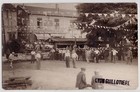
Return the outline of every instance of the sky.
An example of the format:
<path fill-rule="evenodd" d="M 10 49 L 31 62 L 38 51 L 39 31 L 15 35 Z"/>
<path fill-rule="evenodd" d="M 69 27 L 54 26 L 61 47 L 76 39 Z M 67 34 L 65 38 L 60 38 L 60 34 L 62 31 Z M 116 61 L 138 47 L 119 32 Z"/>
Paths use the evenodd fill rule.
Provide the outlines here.
<path fill-rule="evenodd" d="M 46 4 L 40 3 L 24 3 L 24 5 L 29 6 L 43 7 L 48 8 L 55 8 L 56 7 L 56 3 L 51 3 L 47 4 L 46 2 Z M 75 10 L 76 12 L 76 7 L 74 7 L 78 4 L 74 3 L 57 3 L 58 7 L 61 9 Z"/>

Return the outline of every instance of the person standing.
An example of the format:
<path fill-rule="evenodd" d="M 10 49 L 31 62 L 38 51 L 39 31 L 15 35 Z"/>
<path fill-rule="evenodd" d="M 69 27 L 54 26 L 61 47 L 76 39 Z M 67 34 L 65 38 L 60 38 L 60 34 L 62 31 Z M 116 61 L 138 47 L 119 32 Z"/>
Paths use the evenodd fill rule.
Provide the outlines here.
<path fill-rule="evenodd" d="M 91 52 L 92 62 L 94 63 L 95 62 L 94 57 L 95 59 L 95 55 L 94 48 L 92 48 Z"/>
<path fill-rule="evenodd" d="M 59 53 L 59 60 L 62 61 L 62 51 L 59 47 L 58 51 Z"/>
<path fill-rule="evenodd" d="M 75 50 L 73 50 L 72 53 L 72 58 L 73 68 L 76 68 L 76 60 L 78 59 L 78 55 L 77 55 Z"/>
<path fill-rule="evenodd" d="M 106 63 L 108 61 L 109 53 L 109 49 L 107 48 L 105 48 L 104 53 L 104 59 Z"/>
<path fill-rule="evenodd" d="M 59 53 L 58 48 L 56 48 L 55 52 L 55 56 L 54 54 L 55 57 L 55 60 L 59 60 Z"/>
<path fill-rule="evenodd" d="M 117 57 L 118 55 L 118 60 L 121 61 L 122 59 L 122 49 L 120 47 L 118 50 L 118 54 Z"/>
<path fill-rule="evenodd" d="M 62 50 L 62 60 L 64 60 L 65 56 L 66 50 L 64 47 Z"/>
<path fill-rule="evenodd" d="M 86 78 L 85 71 L 87 70 L 85 68 L 81 68 L 81 70 L 78 74 L 76 80 L 76 88 L 81 89 L 85 89 L 87 87 Z"/>
<path fill-rule="evenodd" d="M 127 52 L 127 64 L 132 63 L 133 54 L 132 53 L 131 48 L 129 48 Z"/>
<path fill-rule="evenodd" d="M 51 52 L 51 60 L 54 60 L 55 56 L 55 50 L 52 48 L 50 52 Z"/>
<path fill-rule="evenodd" d="M 35 56 L 36 62 L 36 66 L 37 70 L 40 70 L 41 64 L 41 60 L 40 62 L 41 58 L 41 53 L 42 52 L 38 51 Z"/>
<path fill-rule="evenodd" d="M 116 61 L 116 56 L 118 52 L 117 50 L 113 49 L 112 48 L 113 60 L 114 64 Z"/>
<path fill-rule="evenodd" d="M 89 48 L 85 49 L 85 51 L 86 60 L 89 64 L 90 55 L 90 51 L 91 52 Z"/>
<path fill-rule="evenodd" d="M 35 55 L 36 53 L 33 49 L 31 52 L 31 63 L 34 63 L 35 61 Z"/>
<path fill-rule="evenodd" d="M 6 58 L 9 59 L 10 51 L 10 49 L 8 47 L 6 50 Z"/>
<path fill-rule="evenodd" d="M 78 61 L 82 60 L 81 59 L 81 57 L 82 51 L 81 53 L 81 49 L 78 45 L 77 51 L 76 49 L 76 52 L 78 56 Z"/>
<path fill-rule="evenodd" d="M 70 66 L 70 51 L 68 50 L 66 50 L 65 54 L 66 66 L 68 69 Z"/>
<path fill-rule="evenodd" d="M 124 60 L 125 62 L 125 56 L 126 52 L 125 54 L 125 48 L 122 48 L 122 57 L 121 57 L 123 62 Z"/>
<path fill-rule="evenodd" d="M 95 81 L 97 77 L 98 78 L 102 78 L 102 76 L 98 74 L 100 73 L 98 71 L 94 71 L 94 75 L 95 74 L 92 78 L 91 83 L 92 89 L 103 89 L 104 87 L 102 83 L 98 83 Z"/>
<path fill-rule="evenodd" d="M 94 53 L 95 51 L 95 55 L 96 63 L 99 63 L 99 53 L 100 53 L 98 49 L 95 49 Z"/>
<path fill-rule="evenodd" d="M 108 61 L 111 62 L 112 62 L 112 57 L 113 57 L 112 53 L 112 49 L 110 48 L 109 47 L 109 52 Z"/>
<path fill-rule="evenodd" d="M 10 61 L 10 67 L 13 74 L 14 75 L 15 74 L 14 71 L 13 61 L 17 60 L 17 58 L 15 58 L 19 55 L 15 54 L 15 52 L 12 52 L 9 56 L 9 60 L 7 61 Z"/>
<path fill-rule="evenodd" d="M 13 62 L 15 59 L 15 53 L 13 52 L 9 55 L 10 67 L 11 68 L 13 69 Z"/>

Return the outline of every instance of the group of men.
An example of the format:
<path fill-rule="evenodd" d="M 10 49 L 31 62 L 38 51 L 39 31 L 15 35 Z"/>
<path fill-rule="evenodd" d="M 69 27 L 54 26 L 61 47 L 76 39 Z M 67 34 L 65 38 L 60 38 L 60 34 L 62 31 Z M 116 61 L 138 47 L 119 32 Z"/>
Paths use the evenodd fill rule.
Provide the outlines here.
<path fill-rule="evenodd" d="M 36 60 L 36 66 L 37 70 L 40 70 L 41 65 L 41 61 L 40 61 L 42 56 L 41 55 L 41 51 L 33 51 L 35 50 L 31 51 L 31 63 L 34 63 Z"/>
<path fill-rule="evenodd" d="M 76 88 L 81 89 L 85 89 L 89 87 L 92 87 L 92 89 L 103 89 L 104 88 L 103 84 L 99 83 L 98 83 L 94 80 L 97 78 L 102 78 L 102 76 L 98 74 L 100 73 L 98 71 L 94 71 L 95 76 L 94 74 L 92 77 L 91 84 L 88 84 L 86 81 L 86 77 L 85 73 L 86 69 L 85 68 L 81 68 L 81 70 L 78 74 L 76 80 Z"/>
<path fill-rule="evenodd" d="M 122 61 L 126 61 L 126 63 L 132 63 L 133 53 L 132 54 L 132 49 L 131 47 L 127 48 L 124 50 L 121 49 L 123 48 L 112 48 L 108 47 L 107 49 L 107 47 L 95 48 L 89 48 L 89 47 L 85 49 L 85 57 L 87 62 L 91 62 L 98 63 L 102 60 L 104 60 L 106 62 L 110 62 L 117 63 L 115 62 L 119 60 Z"/>
<path fill-rule="evenodd" d="M 36 63 L 37 69 L 39 70 L 41 66 L 41 61 L 40 63 L 41 55 L 41 51 L 33 51 L 35 50 L 31 51 L 31 63 L 37 62 Z M 13 65 L 14 61 L 18 60 L 18 54 L 14 52 L 11 52 L 7 58 L 9 63 L 10 63 L 10 68 L 12 68 L 13 70 L 14 66 Z"/>
<path fill-rule="evenodd" d="M 65 53 L 65 57 L 66 65 L 67 68 L 70 68 L 70 64 L 71 60 L 73 64 L 73 68 L 76 68 L 76 61 L 78 57 L 75 50 L 72 50 L 72 53 L 68 48 Z"/>
<path fill-rule="evenodd" d="M 58 57 L 58 60 L 66 60 L 67 64 L 66 65 L 68 68 L 69 66 L 68 60 L 69 62 L 71 58 L 74 62 L 75 62 L 77 60 L 86 60 L 87 62 L 91 62 L 98 63 L 101 61 L 99 60 L 104 60 L 106 62 L 111 62 L 116 63 L 117 59 L 118 60 L 126 61 L 127 65 L 128 63 L 132 63 L 133 56 L 132 49 L 131 47 L 130 47 L 126 49 L 122 48 L 116 48 L 104 47 L 94 48 L 90 47 L 84 48 L 73 48 L 73 50 L 67 47 L 68 48 L 57 48 L 56 50 L 54 49 L 51 50 L 52 57 L 54 58 L 55 56 Z M 53 55 L 56 54 L 57 51 L 58 52 L 57 55 Z M 73 52 L 74 54 L 71 53 Z M 74 64 L 76 63 L 74 63 L 72 63 Z"/>
<path fill-rule="evenodd" d="M 127 48 L 127 50 L 124 48 L 118 48 L 102 47 L 96 47 L 98 48 L 88 47 L 87 45 L 86 49 L 84 46 L 84 48 L 80 48 L 79 45 L 76 49 L 75 47 L 75 51 L 76 53 L 78 58 L 76 59 L 80 61 L 84 61 L 98 63 L 102 60 L 104 60 L 106 62 L 111 62 L 116 63 L 117 60 L 126 61 L 127 63 L 132 62 L 133 55 L 132 50 L 132 48 Z M 67 58 L 65 58 L 65 54 L 68 48 L 70 51 L 71 52 L 72 52 L 72 48 L 68 47 L 65 48 L 54 48 L 56 49 L 52 48 L 49 52 L 49 56 L 51 60 L 58 60 L 63 61 Z M 40 51 L 43 47 L 44 46 L 43 43 L 39 42 L 38 43 L 34 43 L 35 50 L 36 49 L 40 49 Z"/>
<path fill-rule="evenodd" d="M 132 50 L 131 46 L 130 48 L 116 48 L 104 47 L 92 48 L 94 47 L 80 48 L 79 47 L 74 49 L 76 53 L 77 57 L 78 62 L 79 61 L 83 61 L 90 62 L 98 63 L 103 60 L 106 62 L 111 62 L 116 63 L 116 61 L 126 61 L 127 63 L 131 62 L 132 64 L 133 52 L 132 54 Z M 49 59 L 54 60 L 58 60 L 62 61 L 65 60 L 65 54 L 66 54 L 68 49 L 66 48 L 59 48 L 55 49 L 52 49 L 50 52 L 50 56 L 51 58 Z M 73 50 L 69 49 L 70 52 L 73 52 L 71 51 Z"/>

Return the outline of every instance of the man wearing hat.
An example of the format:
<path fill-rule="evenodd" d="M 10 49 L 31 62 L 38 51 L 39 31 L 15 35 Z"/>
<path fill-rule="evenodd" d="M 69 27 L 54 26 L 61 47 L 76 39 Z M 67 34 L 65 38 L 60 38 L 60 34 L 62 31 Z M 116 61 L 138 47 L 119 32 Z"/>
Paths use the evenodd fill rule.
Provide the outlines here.
<path fill-rule="evenodd" d="M 76 88 L 81 89 L 83 89 L 87 87 L 86 79 L 85 72 L 86 69 L 85 68 L 81 68 L 81 71 L 78 73 L 76 81 Z"/>

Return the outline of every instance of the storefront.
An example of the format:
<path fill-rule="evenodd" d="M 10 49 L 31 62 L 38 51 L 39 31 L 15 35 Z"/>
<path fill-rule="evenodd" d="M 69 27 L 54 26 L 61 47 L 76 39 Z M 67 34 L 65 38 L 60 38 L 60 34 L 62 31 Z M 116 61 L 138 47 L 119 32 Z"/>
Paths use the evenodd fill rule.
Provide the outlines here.
<path fill-rule="evenodd" d="M 82 49 L 86 43 L 87 39 L 85 38 L 52 38 L 52 43 L 54 44 L 55 48 L 67 48 L 65 47 L 69 46 L 67 47 L 72 46 L 76 44 L 78 48 L 79 45 Z"/>

